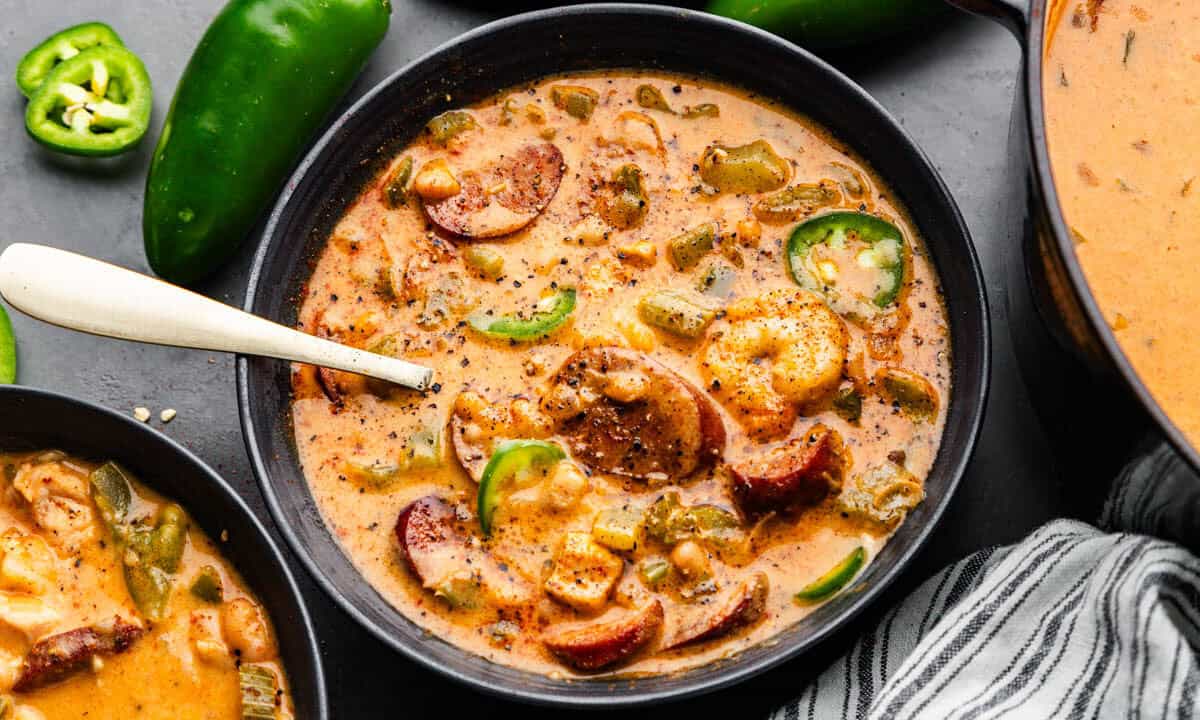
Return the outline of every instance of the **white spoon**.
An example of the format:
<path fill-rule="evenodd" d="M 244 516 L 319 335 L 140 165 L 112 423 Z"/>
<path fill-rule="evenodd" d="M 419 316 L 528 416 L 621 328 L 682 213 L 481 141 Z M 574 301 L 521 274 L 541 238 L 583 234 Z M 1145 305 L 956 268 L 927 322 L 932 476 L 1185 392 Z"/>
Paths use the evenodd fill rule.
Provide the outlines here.
<path fill-rule="evenodd" d="M 430 387 L 433 371 L 427 367 L 341 345 L 272 322 L 160 280 L 78 254 L 45 246 L 17 242 L 0 253 L 0 295 L 22 312 L 49 323 L 92 334 L 156 344 L 270 357 L 352 372 L 420 390 Z"/>

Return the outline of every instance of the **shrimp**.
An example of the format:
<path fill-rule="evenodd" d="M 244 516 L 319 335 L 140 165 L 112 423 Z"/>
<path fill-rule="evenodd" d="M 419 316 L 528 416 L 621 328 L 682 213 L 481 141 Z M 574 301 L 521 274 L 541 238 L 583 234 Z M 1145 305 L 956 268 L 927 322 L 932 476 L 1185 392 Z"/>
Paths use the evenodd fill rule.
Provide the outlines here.
<path fill-rule="evenodd" d="M 791 429 L 802 407 L 820 399 L 836 388 L 841 379 L 847 356 L 849 337 L 843 321 L 819 296 L 803 289 L 782 289 L 734 302 L 726 310 L 727 327 L 712 336 L 702 355 L 701 370 L 710 389 L 752 436 L 761 440 L 784 437 Z"/>

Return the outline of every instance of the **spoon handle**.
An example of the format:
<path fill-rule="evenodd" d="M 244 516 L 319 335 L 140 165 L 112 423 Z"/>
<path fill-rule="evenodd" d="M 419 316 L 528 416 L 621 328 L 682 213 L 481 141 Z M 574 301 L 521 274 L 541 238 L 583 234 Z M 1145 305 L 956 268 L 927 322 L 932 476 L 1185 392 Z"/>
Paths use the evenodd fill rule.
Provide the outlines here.
<path fill-rule="evenodd" d="M 0 295 L 22 312 L 52 324 L 93 334 L 156 344 L 270 357 L 363 374 L 419 390 L 429 388 L 433 370 L 416 364 L 359 350 L 288 328 L 176 286 L 123 268 L 60 249 L 16 242 L 0 253 Z"/>

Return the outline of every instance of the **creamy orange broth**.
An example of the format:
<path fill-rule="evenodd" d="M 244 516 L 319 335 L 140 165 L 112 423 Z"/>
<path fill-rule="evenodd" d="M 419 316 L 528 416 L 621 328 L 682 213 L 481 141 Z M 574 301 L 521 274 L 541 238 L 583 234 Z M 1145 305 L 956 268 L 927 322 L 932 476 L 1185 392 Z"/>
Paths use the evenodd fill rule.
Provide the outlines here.
<path fill-rule="evenodd" d="M 1075 247 L 1090 287 L 1124 352 L 1157 401 L 1193 444 L 1200 443 L 1200 402 L 1196 390 L 1200 377 L 1200 359 L 1193 350 L 1200 330 L 1200 286 L 1194 269 L 1200 265 L 1200 245 L 1193 241 L 1200 222 L 1200 158 L 1196 147 L 1200 126 L 1200 5 L 1186 0 L 1107 0 L 1088 4 L 1060 3 L 1049 19 L 1044 88 L 1049 149 L 1060 200 L 1077 242 Z"/>
<path fill-rule="evenodd" d="M 121 719 L 136 718 L 231 720 L 243 718 L 236 650 L 239 642 L 227 625 L 211 636 L 197 629 L 203 613 L 220 619 L 222 607 L 235 602 L 262 611 L 234 569 L 222 559 L 218 547 L 194 524 L 189 524 L 182 558 L 162 620 L 145 619 L 129 593 L 115 546 L 87 492 L 89 474 L 97 465 L 62 453 L 0 453 L 6 479 L 0 499 L 0 544 L 7 548 L 0 562 L 0 689 L 15 710 L 14 720 Z M 13 691 L 25 658 L 31 655 L 35 643 L 83 628 L 106 627 L 116 618 L 136 628 L 137 635 L 123 652 L 104 653 L 59 681 L 28 690 Z M 216 570 L 222 582 L 224 603 L 200 601 L 187 587 L 205 565 Z M 160 495 L 137 483 L 129 518 L 155 518 L 168 503 Z M 268 625 L 257 629 L 266 650 L 251 658 L 285 680 Z M 8 545 L 14 540 L 34 544 L 33 561 Z M 284 694 L 276 718 L 291 718 L 290 699 Z M 44 587 L 30 587 L 20 569 L 27 568 Z M 218 641 L 207 655 L 197 647 L 198 639 Z"/>
<path fill-rule="evenodd" d="M 947 323 L 936 277 L 913 226 L 888 189 L 850 150 L 813 123 L 767 101 L 714 82 L 670 75 L 614 72 L 555 78 L 509 91 L 468 109 L 477 126 L 440 146 L 426 132 L 405 148 L 345 213 L 317 261 L 300 310 L 300 326 L 344 343 L 389 350 L 435 368 L 437 385 L 425 394 L 370 384 L 343 373 L 325 374 L 325 389 L 312 367 L 294 368 L 294 433 L 308 483 L 327 523 L 366 580 L 405 615 L 435 635 L 496 662 L 567 677 L 581 672 L 543 646 L 544 634 L 569 623 L 599 623 L 632 616 L 657 600 L 664 608 L 663 626 L 635 653 L 601 670 L 645 675 L 679 671 L 727 656 L 770 638 L 811 612 L 813 605 L 794 602 L 792 596 L 860 546 L 873 558 L 897 523 L 846 510 L 835 489 L 892 457 L 913 473 L 906 507 L 916 502 L 939 445 L 951 386 Z M 840 371 L 842 388 L 860 386 L 864 395 L 861 423 L 852 424 L 835 413 L 827 396 L 807 406 L 774 437 L 753 436 L 717 392 L 703 359 L 707 346 L 734 331 L 721 313 L 701 338 L 687 340 L 640 321 L 637 304 L 649 291 L 670 288 L 695 298 L 698 279 L 711 263 L 724 263 L 737 273 L 725 305 L 773 291 L 800 292 L 784 267 L 783 244 L 798 220 L 758 223 L 751 207 L 777 192 L 712 193 L 697 174 L 708 144 L 741 145 L 764 138 L 791 167 L 789 185 L 823 182 L 837 193 L 831 207 L 809 207 L 803 216 L 838 208 L 866 210 L 899 225 L 910 249 L 900 307 L 909 314 L 872 358 L 863 327 L 847 321 L 850 361 Z M 485 540 L 476 517 L 477 483 L 459 465 L 447 425 L 459 394 L 469 390 L 501 410 L 518 396 L 536 403 L 567 358 L 581 348 L 618 347 L 661 364 L 702 392 L 723 422 L 727 439 L 719 461 L 685 478 L 640 480 L 598 471 L 576 458 L 565 462 L 588 472 L 582 485 L 564 493 L 548 470 L 503 489 L 492 535 Z M 639 511 L 673 490 L 684 505 L 711 504 L 736 512 L 727 464 L 758 457 L 810 433 L 818 422 L 842 438 L 845 467 L 829 495 L 781 512 L 739 516 L 750 550 L 739 555 L 707 548 L 708 585 L 672 570 L 670 582 L 653 588 L 638 571 L 651 557 L 672 558 L 671 547 L 642 540 L 634 551 L 615 552 L 620 580 L 600 608 L 574 609 L 541 590 L 567 532 L 589 533 L 598 512 L 627 505 Z M 456 176 L 527 145 L 548 142 L 560 149 L 565 170 L 556 194 L 534 222 L 510 235 L 480 241 L 456 237 L 431 224 L 416 193 L 392 209 L 385 190 L 404 158 L 411 158 L 415 175 L 432 160 L 443 159 Z M 534 591 L 529 602 L 506 608 L 486 595 L 481 607 L 454 607 L 425 588 L 406 562 L 393 530 L 399 513 L 417 499 L 433 495 L 450 502 L 470 543 Z M 510 313 L 567 286 L 577 288 L 577 304 L 566 326 L 532 343 L 485 339 L 464 321 L 475 312 Z M 664 652 L 662 645 L 690 621 L 721 608 L 727 596 L 760 572 L 770 581 L 763 613 L 717 638 Z M 587 235 L 610 176 L 628 162 L 642 169 L 648 208 L 643 220 L 628 229 L 602 222 L 603 233 Z M 871 377 L 883 366 L 906 368 L 926 378 L 939 402 L 931 417 L 917 420 L 883 397 Z M 403 464 L 411 435 L 424 430 L 439 437 L 440 468 L 411 470 L 380 484 L 366 482 L 349 468 Z M 669 261 L 668 240 L 708 220 L 719 223 L 719 241 L 696 268 L 681 272 Z M 427 290 L 451 272 L 462 279 L 466 299 L 441 322 L 422 321 Z M 553 86 L 587 86 L 599 97 L 593 114 L 584 122 L 554 104 Z M 480 245 L 500 251 L 504 276 L 493 280 L 467 267 L 463 255 Z M 633 111 L 655 121 L 662 146 L 646 135 L 618 130 Z M 641 107 L 634 98 L 643 83 L 658 88 L 671 111 Z M 684 117 L 685 110 L 709 103 L 719 106 L 719 117 Z M 758 357 L 746 366 L 770 366 L 770 358 Z"/>

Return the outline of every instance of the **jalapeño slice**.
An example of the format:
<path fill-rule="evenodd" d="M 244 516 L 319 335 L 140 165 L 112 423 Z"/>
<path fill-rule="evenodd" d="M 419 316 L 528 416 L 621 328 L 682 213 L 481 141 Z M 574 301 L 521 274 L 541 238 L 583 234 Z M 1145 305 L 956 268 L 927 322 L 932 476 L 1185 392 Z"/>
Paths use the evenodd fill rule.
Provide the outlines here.
<path fill-rule="evenodd" d="M 792 231 L 787 244 L 786 260 L 793 279 L 801 286 L 824 294 L 834 309 L 844 315 L 869 317 L 895 303 L 905 283 L 905 243 L 903 234 L 895 225 L 871 215 L 850 211 L 837 211 L 817 216 L 802 223 Z"/>

